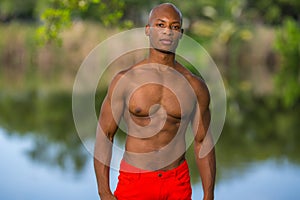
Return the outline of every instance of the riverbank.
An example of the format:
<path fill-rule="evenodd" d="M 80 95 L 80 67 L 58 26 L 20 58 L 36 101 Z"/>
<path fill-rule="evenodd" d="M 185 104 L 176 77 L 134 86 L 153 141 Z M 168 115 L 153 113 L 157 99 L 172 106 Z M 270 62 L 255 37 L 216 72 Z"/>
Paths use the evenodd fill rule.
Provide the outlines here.
<path fill-rule="evenodd" d="M 51 90 L 54 89 L 70 90 L 73 86 L 74 79 L 79 68 L 84 59 L 100 42 L 121 31 L 122 30 L 104 28 L 100 25 L 92 22 L 83 21 L 76 21 L 72 27 L 62 33 L 63 42 L 61 47 L 56 44 L 46 44 L 43 46 L 38 45 L 35 30 L 37 25 L 16 22 L 5 24 L 0 24 L 0 33 L 2 36 L 0 39 L 0 88 L 10 89 L 35 88 Z M 231 83 L 233 79 L 237 81 L 240 88 L 244 90 L 251 90 L 253 93 L 261 95 L 270 94 L 274 88 L 273 81 L 273 76 L 278 69 L 278 56 L 274 51 L 273 45 L 275 33 L 273 29 L 262 26 L 255 26 L 252 30 L 247 32 L 247 36 L 244 40 L 230 41 L 225 42 L 217 38 L 214 38 L 202 44 L 212 57 L 216 63 L 222 75 L 227 87 L 231 87 Z M 198 35 L 192 37 L 197 40 Z"/>

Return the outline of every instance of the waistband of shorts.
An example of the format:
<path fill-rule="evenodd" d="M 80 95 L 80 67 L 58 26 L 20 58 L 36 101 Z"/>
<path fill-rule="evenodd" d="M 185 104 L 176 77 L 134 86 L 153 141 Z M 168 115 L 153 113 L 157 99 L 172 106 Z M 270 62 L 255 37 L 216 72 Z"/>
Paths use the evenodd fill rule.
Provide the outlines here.
<path fill-rule="evenodd" d="M 164 175 L 164 177 L 176 175 L 179 173 L 181 173 L 188 169 L 188 165 L 186 160 L 183 161 L 180 165 L 175 168 L 168 170 L 157 170 L 153 171 L 141 169 L 131 165 L 128 163 L 123 159 L 122 158 L 120 165 L 120 173 L 140 174 L 147 175 L 155 175 L 159 174 Z"/>

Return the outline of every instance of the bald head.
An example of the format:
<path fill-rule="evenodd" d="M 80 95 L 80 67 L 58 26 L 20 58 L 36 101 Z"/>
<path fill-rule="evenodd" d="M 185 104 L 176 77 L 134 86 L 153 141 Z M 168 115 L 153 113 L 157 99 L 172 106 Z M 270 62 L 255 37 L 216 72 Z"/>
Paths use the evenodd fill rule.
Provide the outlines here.
<path fill-rule="evenodd" d="M 182 36 L 184 30 L 182 28 L 182 15 L 178 8 L 177 8 L 172 4 L 168 3 L 164 3 L 157 6 L 152 9 L 149 15 L 148 23 L 145 28 L 145 35 L 149 36 L 150 42 L 151 47 L 162 52 L 170 52 L 174 53 L 178 45 L 178 43 Z"/>
<path fill-rule="evenodd" d="M 182 14 L 180 10 L 174 5 L 170 3 L 163 3 L 153 8 L 150 12 L 148 20 L 148 24 L 152 24 L 150 23 L 154 20 L 153 19 L 157 18 L 162 14 L 167 12 L 171 14 L 177 15 L 179 19 L 181 24 L 182 24 Z"/>

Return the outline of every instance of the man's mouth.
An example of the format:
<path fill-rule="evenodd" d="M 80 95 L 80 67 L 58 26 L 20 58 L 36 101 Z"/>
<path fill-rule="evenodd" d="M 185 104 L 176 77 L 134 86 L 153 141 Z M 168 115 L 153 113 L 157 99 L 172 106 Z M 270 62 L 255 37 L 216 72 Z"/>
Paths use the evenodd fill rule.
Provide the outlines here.
<path fill-rule="evenodd" d="M 169 39 L 160 39 L 160 42 L 165 45 L 171 45 L 173 41 Z"/>

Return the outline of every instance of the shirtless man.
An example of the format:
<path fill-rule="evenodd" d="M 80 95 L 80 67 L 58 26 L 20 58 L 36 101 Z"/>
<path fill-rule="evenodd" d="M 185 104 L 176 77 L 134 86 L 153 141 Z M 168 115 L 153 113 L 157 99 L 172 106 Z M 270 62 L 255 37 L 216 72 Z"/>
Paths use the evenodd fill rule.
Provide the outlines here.
<path fill-rule="evenodd" d="M 191 189 L 189 172 L 185 156 L 186 144 L 185 137 L 187 126 L 191 123 L 194 136 L 194 149 L 197 166 L 202 182 L 205 200 L 212 200 L 214 196 L 214 190 L 216 167 L 214 149 L 209 136 L 210 112 L 209 107 L 210 97 L 208 89 L 203 80 L 193 74 L 175 60 L 175 51 L 183 32 L 181 12 L 172 4 L 165 3 L 157 6 L 150 12 L 148 24 L 146 25 L 145 32 L 150 42 L 149 54 L 147 58 L 139 63 L 117 74 L 113 79 L 109 87 L 107 95 L 103 102 L 100 113 L 94 155 L 94 165 L 97 179 L 99 196 L 103 200 L 115 199 L 122 200 L 140 200 L 179 199 L 186 200 L 191 199 Z M 112 193 L 109 186 L 109 165 L 111 160 L 113 139 L 122 117 L 126 123 L 127 133 L 124 156 L 121 162 L 119 180 L 116 191 Z M 211 145 L 210 151 L 200 157 L 200 150 L 206 145 Z"/>

